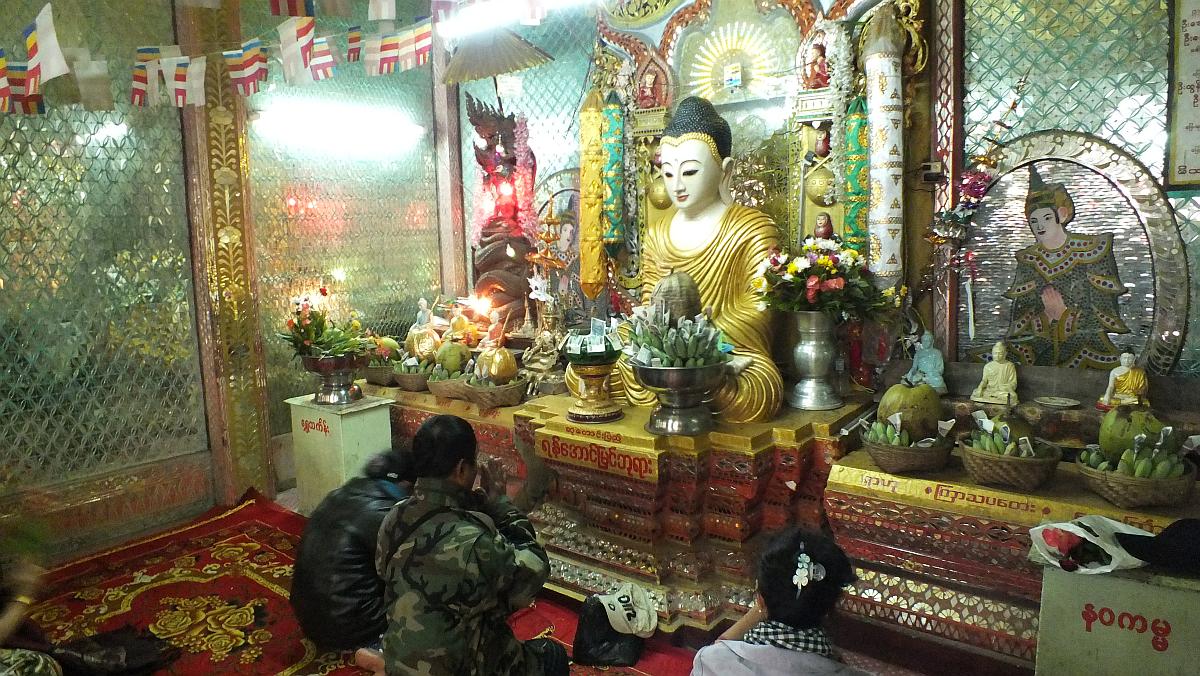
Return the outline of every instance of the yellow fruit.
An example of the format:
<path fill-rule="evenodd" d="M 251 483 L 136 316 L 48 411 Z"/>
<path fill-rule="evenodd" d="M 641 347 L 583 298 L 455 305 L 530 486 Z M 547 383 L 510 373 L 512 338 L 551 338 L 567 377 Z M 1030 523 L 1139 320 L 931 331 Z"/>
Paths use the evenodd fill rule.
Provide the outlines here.
<path fill-rule="evenodd" d="M 482 374 L 495 385 L 503 385 L 512 381 L 517 376 L 518 368 L 514 355 L 507 348 L 499 347 L 484 350 L 477 359 L 477 363 Z"/>

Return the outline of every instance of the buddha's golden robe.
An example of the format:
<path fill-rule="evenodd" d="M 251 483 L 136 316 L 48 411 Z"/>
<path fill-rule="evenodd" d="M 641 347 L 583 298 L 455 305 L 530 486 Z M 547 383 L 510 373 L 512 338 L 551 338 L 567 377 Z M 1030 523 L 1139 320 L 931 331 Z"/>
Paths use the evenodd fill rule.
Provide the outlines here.
<path fill-rule="evenodd" d="M 1132 367 L 1124 374 L 1116 377 L 1114 384 L 1114 398 L 1126 400 L 1132 402 L 1137 402 L 1144 399 L 1148 389 L 1148 382 L 1144 369 Z"/>
<path fill-rule="evenodd" d="M 699 289 L 702 307 L 712 307 L 713 321 L 735 347 L 734 355 L 750 358 L 751 364 L 735 378 L 731 378 L 715 395 L 715 404 L 720 420 L 731 423 L 760 422 L 773 419 L 781 407 L 783 380 L 770 355 L 773 317 L 769 311 L 760 311 L 750 283 L 757 267 L 779 243 L 779 230 L 770 218 L 760 211 L 734 204 L 727 209 L 712 242 L 700 248 L 683 252 L 672 245 L 669 238 L 669 225 L 676 212 L 674 207 L 652 215 L 643 245 L 642 260 L 642 302 L 647 303 L 655 285 L 673 271 L 686 271 L 695 281 Z M 655 395 L 638 385 L 631 368 L 623 356 L 612 376 L 613 395 L 635 406 L 655 405 Z"/>

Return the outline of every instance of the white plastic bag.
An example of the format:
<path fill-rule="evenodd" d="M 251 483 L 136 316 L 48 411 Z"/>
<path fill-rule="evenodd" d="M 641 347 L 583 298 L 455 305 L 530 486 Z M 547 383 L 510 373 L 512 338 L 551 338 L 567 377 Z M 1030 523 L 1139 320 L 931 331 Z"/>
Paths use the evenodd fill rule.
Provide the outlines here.
<path fill-rule="evenodd" d="M 1083 574 L 1098 574 L 1111 572 L 1116 570 L 1138 568 L 1148 564 L 1129 554 L 1120 544 L 1115 537 L 1115 533 L 1124 533 L 1151 536 L 1150 532 L 1101 516 L 1089 515 L 1063 523 L 1049 523 L 1030 529 L 1031 547 L 1029 558 L 1034 562 L 1061 567 L 1061 561 L 1067 557 L 1053 546 L 1047 543 L 1044 533 L 1047 529 L 1057 529 L 1078 536 L 1095 544 L 1104 550 L 1112 558 L 1108 565 L 1080 566 L 1074 571 Z"/>

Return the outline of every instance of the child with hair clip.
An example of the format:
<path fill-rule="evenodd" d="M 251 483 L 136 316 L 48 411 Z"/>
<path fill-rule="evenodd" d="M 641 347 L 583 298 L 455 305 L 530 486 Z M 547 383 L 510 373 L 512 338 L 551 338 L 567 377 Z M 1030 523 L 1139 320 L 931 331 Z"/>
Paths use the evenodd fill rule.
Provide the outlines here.
<path fill-rule="evenodd" d="M 844 589 L 856 580 L 852 565 L 842 550 L 830 538 L 794 527 L 775 536 L 762 554 L 758 569 L 756 602 L 745 615 L 721 635 L 715 643 L 697 652 L 691 676 L 767 676 L 779 674 L 802 676 L 867 676 L 862 672 L 837 662 L 821 622 L 835 606 Z"/>

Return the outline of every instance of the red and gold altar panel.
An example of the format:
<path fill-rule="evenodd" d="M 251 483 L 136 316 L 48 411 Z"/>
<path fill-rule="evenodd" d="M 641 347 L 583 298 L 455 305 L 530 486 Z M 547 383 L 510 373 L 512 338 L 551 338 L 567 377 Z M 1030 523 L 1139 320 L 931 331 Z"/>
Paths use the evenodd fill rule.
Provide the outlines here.
<path fill-rule="evenodd" d="M 1030 494 L 975 485 L 955 459 L 947 469 L 918 478 L 888 474 L 876 467 L 864 450 L 843 457 L 831 468 L 824 499 L 828 519 L 839 544 L 859 563 L 861 580 L 842 605 L 852 613 L 883 620 L 1032 662 L 1036 649 L 1042 568 L 1028 560 L 1030 528 L 1049 521 L 1066 521 L 1085 514 L 1100 514 L 1155 533 L 1179 518 L 1200 516 L 1200 506 L 1127 512 L 1088 492 L 1072 463 L 1060 463 L 1055 481 Z"/>

